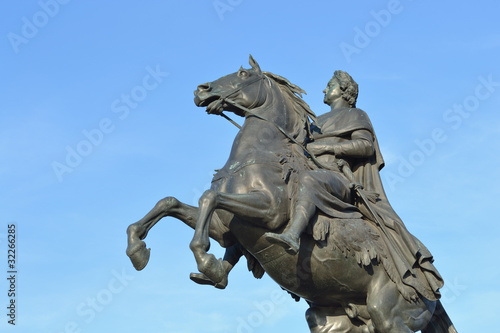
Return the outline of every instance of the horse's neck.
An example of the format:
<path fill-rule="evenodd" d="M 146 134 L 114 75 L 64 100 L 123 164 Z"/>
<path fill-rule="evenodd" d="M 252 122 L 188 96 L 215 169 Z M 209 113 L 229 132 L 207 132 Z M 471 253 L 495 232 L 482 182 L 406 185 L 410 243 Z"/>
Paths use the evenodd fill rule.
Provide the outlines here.
<path fill-rule="evenodd" d="M 278 88 L 274 87 L 274 90 L 269 91 L 267 95 L 266 102 L 261 106 L 252 110 L 258 117 L 251 115 L 247 115 L 242 129 L 235 139 L 227 165 L 234 165 L 234 162 L 243 162 L 250 159 L 263 160 L 268 160 L 274 156 L 279 156 L 284 152 L 291 151 L 291 144 L 286 135 L 281 132 L 280 128 L 291 137 L 295 137 L 300 140 L 304 138 L 305 126 L 300 116 L 293 108 L 290 101 L 286 97 L 282 95 Z"/>
<path fill-rule="evenodd" d="M 236 137 L 231 151 L 230 160 L 240 160 L 245 156 L 257 157 L 264 153 L 268 152 L 277 153 L 287 149 L 289 144 L 286 138 L 271 122 L 255 117 L 249 116 L 245 121 L 243 127 Z"/>
<path fill-rule="evenodd" d="M 289 137 L 304 137 L 302 131 L 305 131 L 305 126 L 304 121 L 298 113 L 298 112 L 294 110 L 293 102 L 289 100 L 289 97 L 283 95 L 279 88 L 274 86 L 268 91 L 266 101 L 261 107 L 255 109 L 255 113 L 262 117 L 272 124 L 272 125 L 279 133 L 282 129 Z M 280 135 L 286 138 L 286 134 L 280 133 Z"/>

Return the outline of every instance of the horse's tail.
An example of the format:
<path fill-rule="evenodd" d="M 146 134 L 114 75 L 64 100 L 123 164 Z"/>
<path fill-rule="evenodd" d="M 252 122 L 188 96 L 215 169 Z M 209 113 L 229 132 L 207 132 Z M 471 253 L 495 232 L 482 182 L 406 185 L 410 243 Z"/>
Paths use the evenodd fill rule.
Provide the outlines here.
<path fill-rule="evenodd" d="M 426 327 L 420 331 L 423 333 L 458 333 L 454 326 L 451 320 L 445 310 L 440 301 L 437 301 L 436 308 L 432 317 L 430 321 Z"/>

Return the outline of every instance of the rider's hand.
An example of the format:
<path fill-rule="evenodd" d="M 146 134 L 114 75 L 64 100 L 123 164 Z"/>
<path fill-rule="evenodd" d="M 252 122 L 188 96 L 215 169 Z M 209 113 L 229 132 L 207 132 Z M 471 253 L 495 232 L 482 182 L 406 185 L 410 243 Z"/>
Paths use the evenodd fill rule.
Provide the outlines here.
<path fill-rule="evenodd" d="M 325 153 L 324 146 L 323 144 L 320 144 L 313 142 L 307 145 L 308 150 L 313 154 L 317 156 L 322 154 Z"/>

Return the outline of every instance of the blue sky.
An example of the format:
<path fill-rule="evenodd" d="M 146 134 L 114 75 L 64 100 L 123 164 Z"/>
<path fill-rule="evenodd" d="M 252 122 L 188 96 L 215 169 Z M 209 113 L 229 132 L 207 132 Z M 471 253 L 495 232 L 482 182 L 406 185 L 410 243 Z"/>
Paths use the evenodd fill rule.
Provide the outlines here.
<path fill-rule="evenodd" d="M 493 259 L 500 240 L 498 223 L 500 122 L 500 69 L 498 65 L 500 42 L 497 2 L 482 0 L 469 3 L 399 0 L 362 2 L 229 0 L 188 2 L 170 1 L 104 3 L 96 1 L 43 0 L 1 3 L 0 8 L 1 99 L 0 104 L 0 192 L 0 267 L 6 275 L 7 225 L 16 222 L 18 253 L 17 327 L 11 327 L 2 313 L 1 332 L 107 332 L 111 330 L 180 333 L 201 332 L 307 332 L 304 302 L 295 303 L 270 278 L 254 279 L 243 262 L 232 271 L 226 291 L 194 284 L 187 276 L 197 268 L 188 244 L 194 232 L 173 218 L 164 219 L 151 232 L 146 242 L 152 249 L 150 264 L 142 271 L 136 273 L 125 254 L 127 225 L 140 219 L 161 198 L 172 195 L 192 205 L 210 183 L 212 172 L 224 164 L 237 129 L 220 117 L 210 116 L 192 103 L 195 86 L 248 66 L 248 54 L 252 54 L 263 69 L 286 77 L 307 91 L 305 99 L 317 114 L 326 113 L 322 91 L 336 68 L 348 71 L 360 85 L 358 105 L 371 116 L 387 164 L 382 173 L 388 198 L 411 232 L 423 241 L 435 256 L 435 263 L 446 281 L 442 302 L 460 332 L 488 331 L 492 318 L 498 318 L 499 272 Z M 0 309 L 7 307 L 7 280 L 0 279 Z M 224 252 L 215 243 L 211 249 L 220 257 Z"/>

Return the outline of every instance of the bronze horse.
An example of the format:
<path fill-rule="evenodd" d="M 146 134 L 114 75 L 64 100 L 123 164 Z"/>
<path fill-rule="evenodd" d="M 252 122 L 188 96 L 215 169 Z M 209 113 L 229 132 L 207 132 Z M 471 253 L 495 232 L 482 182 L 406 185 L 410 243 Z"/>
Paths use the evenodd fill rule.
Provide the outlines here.
<path fill-rule="evenodd" d="M 306 315 L 312 333 L 357 332 L 396 333 L 421 331 L 425 333 L 440 332 L 456 332 L 439 301 L 429 301 L 422 297 L 411 303 L 403 297 L 382 266 L 375 260 L 364 266 L 353 255 L 347 255 L 333 246 L 320 244 L 305 232 L 301 237 L 300 250 L 297 254 L 289 254 L 283 247 L 270 243 L 263 235 L 270 230 L 280 232 L 287 227 L 294 189 L 293 178 L 300 171 L 313 167 L 304 152 L 303 147 L 309 134 L 309 118 L 315 115 L 298 95 L 304 91 L 280 76 L 262 71 L 256 61 L 250 56 L 250 69 L 241 69 L 210 83 L 200 85 L 195 92 L 196 106 L 206 107 L 208 113 L 219 113 L 223 110 L 245 117 L 244 125 L 236 137 L 227 163 L 214 177 L 211 189 L 206 191 L 199 200 L 199 208 L 187 205 L 172 197 L 163 198 L 144 218 L 129 226 L 127 252 L 137 270 L 144 269 L 149 259 L 149 251 L 143 241 L 152 227 L 163 217 L 172 216 L 196 230 L 190 246 L 193 252 L 200 272 L 216 283 L 225 278 L 225 272 L 221 262 L 208 252 L 210 245 L 209 236 L 225 248 L 238 242 L 256 259 L 273 280 L 291 293 L 305 299 L 310 306 Z"/>

